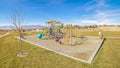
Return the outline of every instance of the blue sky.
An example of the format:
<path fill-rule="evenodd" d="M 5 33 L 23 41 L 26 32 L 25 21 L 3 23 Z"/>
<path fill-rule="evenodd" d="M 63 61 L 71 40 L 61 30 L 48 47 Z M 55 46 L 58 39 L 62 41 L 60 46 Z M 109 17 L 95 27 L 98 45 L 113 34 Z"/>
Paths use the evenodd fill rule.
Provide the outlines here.
<path fill-rule="evenodd" d="M 16 9 L 19 9 L 20 7 L 24 20 L 23 24 L 37 24 L 44 25 L 46 21 L 51 20 L 58 20 L 65 24 L 70 23 L 72 23 L 78 25 L 90 25 L 97 24 L 101 25 L 106 24 L 117 25 L 119 24 L 120 26 L 120 0 L 0 0 L 0 25 L 11 25 L 10 20 L 9 22 L 9 17 L 10 13 Z"/>

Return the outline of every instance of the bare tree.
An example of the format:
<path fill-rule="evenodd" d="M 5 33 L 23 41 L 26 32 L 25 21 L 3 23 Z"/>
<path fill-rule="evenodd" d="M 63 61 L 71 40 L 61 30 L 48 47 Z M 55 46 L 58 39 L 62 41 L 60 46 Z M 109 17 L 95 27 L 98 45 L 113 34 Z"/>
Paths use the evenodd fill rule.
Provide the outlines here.
<path fill-rule="evenodd" d="M 19 11 L 15 11 L 10 15 L 11 23 L 15 26 L 20 38 L 20 50 L 21 52 L 19 54 L 20 57 L 22 57 L 26 56 L 26 53 L 23 53 L 23 48 L 22 39 L 23 37 L 22 30 L 23 32 L 22 28 L 22 24 L 23 20 L 22 19 L 21 12 Z"/>

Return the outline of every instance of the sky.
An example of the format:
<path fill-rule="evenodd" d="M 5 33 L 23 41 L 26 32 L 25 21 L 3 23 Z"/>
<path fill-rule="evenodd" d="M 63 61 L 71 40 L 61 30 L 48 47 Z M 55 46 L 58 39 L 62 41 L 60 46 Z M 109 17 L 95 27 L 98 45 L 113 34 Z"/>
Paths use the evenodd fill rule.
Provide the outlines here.
<path fill-rule="evenodd" d="M 45 21 L 46 22 L 49 20 L 56 20 L 60 21 L 65 24 L 67 24 L 71 23 L 77 25 L 106 25 L 104 24 L 113 25 L 120 25 L 120 0 L 0 0 L 0 26 L 3 25 L 12 25 L 10 21 L 10 15 L 13 11 L 18 10 L 20 10 L 23 20 L 23 24 L 28 25 L 28 24 L 30 25 L 34 24 L 35 25 L 45 25 Z"/>

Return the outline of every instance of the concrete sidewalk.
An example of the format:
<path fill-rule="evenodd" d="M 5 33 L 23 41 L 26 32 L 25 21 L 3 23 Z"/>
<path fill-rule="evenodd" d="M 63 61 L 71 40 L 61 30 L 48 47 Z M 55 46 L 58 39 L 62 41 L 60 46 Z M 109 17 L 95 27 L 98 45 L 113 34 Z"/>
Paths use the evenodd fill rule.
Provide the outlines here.
<path fill-rule="evenodd" d="M 7 33 L 6 33 L 2 35 L 0 35 L 0 38 L 4 37 L 10 34 L 8 31 Z"/>

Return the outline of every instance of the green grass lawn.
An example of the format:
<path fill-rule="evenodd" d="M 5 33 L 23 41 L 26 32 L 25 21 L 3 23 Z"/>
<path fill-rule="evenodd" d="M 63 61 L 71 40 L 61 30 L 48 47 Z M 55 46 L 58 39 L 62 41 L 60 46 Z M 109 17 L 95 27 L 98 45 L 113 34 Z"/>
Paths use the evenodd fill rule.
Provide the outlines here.
<path fill-rule="evenodd" d="M 32 35 L 36 35 L 41 32 L 36 32 L 26 31 L 22 33 L 24 34 L 22 35 L 28 36 Z"/>
<path fill-rule="evenodd" d="M 89 64 L 78 61 L 72 59 L 55 53 L 41 48 L 28 43 L 23 42 L 23 46 L 24 52 L 26 52 L 30 54 L 26 57 L 22 58 L 17 57 L 16 54 L 20 52 L 20 47 L 19 42 L 20 44 L 19 40 L 18 40 L 13 37 L 17 34 L 13 33 L 9 34 L 11 35 L 1 38 L 0 39 L 0 68 L 119 68 L 120 64 L 120 52 L 119 54 L 120 50 L 120 40 L 116 39 L 106 39 L 106 40 L 100 50 L 95 58 L 91 64 Z"/>
<path fill-rule="evenodd" d="M 120 31 L 101 31 L 101 35 L 106 36 L 119 37 L 120 37 Z M 91 36 L 98 36 L 98 31 L 88 31 L 86 32 L 85 31 L 81 32 L 82 35 Z"/>

